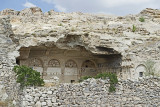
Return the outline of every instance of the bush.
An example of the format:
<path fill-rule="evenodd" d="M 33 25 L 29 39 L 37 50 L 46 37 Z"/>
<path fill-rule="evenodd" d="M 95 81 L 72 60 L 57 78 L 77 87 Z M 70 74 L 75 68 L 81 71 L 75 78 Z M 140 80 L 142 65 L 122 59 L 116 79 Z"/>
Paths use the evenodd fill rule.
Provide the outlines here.
<path fill-rule="evenodd" d="M 51 15 L 51 13 L 52 12 L 48 11 L 48 15 Z"/>
<path fill-rule="evenodd" d="M 114 92 L 116 89 L 114 85 L 110 84 L 109 91 L 110 92 Z"/>
<path fill-rule="evenodd" d="M 79 82 L 81 82 L 90 78 L 93 78 L 90 76 L 83 76 L 85 77 L 81 77 L 79 80 Z"/>
<path fill-rule="evenodd" d="M 100 73 L 95 76 L 96 77 L 86 76 L 83 77 L 78 81 L 81 82 L 89 78 L 91 78 L 100 79 L 98 78 L 104 79 L 109 78 L 110 79 L 110 83 L 109 92 L 114 92 L 116 90 L 115 86 L 118 82 L 118 81 L 117 77 L 115 73 L 108 73 L 104 72 L 106 73 Z"/>
<path fill-rule="evenodd" d="M 43 86 L 44 84 L 44 82 L 42 78 L 40 78 L 40 73 L 36 71 L 29 67 L 25 66 L 21 65 L 23 66 L 15 66 L 13 69 L 16 74 L 17 78 L 17 83 L 20 83 L 20 87 L 23 88 L 26 86 Z"/>
<path fill-rule="evenodd" d="M 137 26 L 133 25 L 132 30 L 132 32 L 135 32 L 136 31 L 136 27 Z"/>
<path fill-rule="evenodd" d="M 145 22 L 145 19 L 142 17 L 140 17 L 139 20 L 141 22 Z"/>
<path fill-rule="evenodd" d="M 59 23 L 58 26 L 63 26 L 63 24 L 61 23 Z"/>

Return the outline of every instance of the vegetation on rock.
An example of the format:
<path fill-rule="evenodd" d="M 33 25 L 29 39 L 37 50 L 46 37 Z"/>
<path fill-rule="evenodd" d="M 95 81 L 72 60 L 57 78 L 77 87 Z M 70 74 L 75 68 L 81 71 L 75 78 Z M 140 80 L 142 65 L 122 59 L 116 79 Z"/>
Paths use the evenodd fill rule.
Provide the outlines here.
<path fill-rule="evenodd" d="M 141 22 L 145 22 L 145 19 L 142 17 L 140 17 L 139 20 Z"/>
<path fill-rule="evenodd" d="M 59 23 L 58 26 L 63 26 L 63 24 L 61 23 Z"/>
<path fill-rule="evenodd" d="M 48 15 L 51 15 L 51 13 L 52 12 L 48 11 Z"/>
<path fill-rule="evenodd" d="M 81 82 L 89 78 L 91 78 L 100 79 L 98 78 L 104 79 L 109 78 L 110 82 L 109 92 L 114 92 L 116 90 L 115 86 L 118 82 L 117 75 L 114 73 L 112 73 L 108 72 L 110 73 L 103 72 L 105 73 L 100 73 L 95 76 L 96 77 L 86 76 L 83 77 L 78 81 Z"/>
<path fill-rule="evenodd" d="M 16 74 L 17 78 L 17 83 L 20 83 L 20 87 L 23 88 L 26 86 L 43 86 L 44 84 L 44 82 L 42 78 L 40 78 L 40 73 L 36 71 L 29 67 L 23 65 L 21 66 L 15 66 L 13 69 Z"/>
<path fill-rule="evenodd" d="M 80 78 L 79 81 L 80 82 L 84 82 L 82 81 L 86 80 L 90 78 L 94 78 L 90 76 L 84 76 Z"/>
<path fill-rule="evenodd" d="M 137 26 L 133 25 L 132 30 L 132 32 L 135 32 L 136 31 L 136 27 Z"/>

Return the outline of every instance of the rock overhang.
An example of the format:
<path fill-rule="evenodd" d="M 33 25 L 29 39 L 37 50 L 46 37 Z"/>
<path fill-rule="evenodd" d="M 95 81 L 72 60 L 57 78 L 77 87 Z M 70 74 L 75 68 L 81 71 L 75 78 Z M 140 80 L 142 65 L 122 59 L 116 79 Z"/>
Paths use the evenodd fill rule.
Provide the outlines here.
<path fill-rule="evenodd" d="M 87 50 L 91 52 L 95 55 L 121 55 L 123 61 L 125 62 L 121 65 L 125 65 L 126 61 L 135 61 L 133 62 L 139 61 L 146 60 L 146 54 L 149 54 L 144 52 L 156 50 L 159 45 L 156 44 L 160 41 L 159 35 L 159 31 L 160 25 L 158 24 L 159 20 L 157 16 L 155 17 L 153 13 L 155 13 L 155 11 L 158 16 L 158 10 L 151 9 L 147 9 L 143 10 L 140 14 L 134 15 L 129 15 L 121 17 L 119 16 L 87 14 L 75 12 L 76 13 L 63 13 L 59 12 L 51 11 L 44 13 L 43 14 L 40 8 L 29 8 L 18 12 L 13 10 L 7 10 L 1 11 L 1 17 L 8 15 L 10 22 L 12 26 L 11 30 L 13 33 L 9 35 L 16 44 L 17 42 L 17 51 L 22 47 L 39 46 L 44 45 L 47 47 L 52 44 L 56 46 L 61 49 L 76 50 L 80 47 L 84 47 Z M 145 20 L 145 22 L 142 22 L 138 19 L 143 17 Z M 133 26 L 135 26 L 137 30 L 133 31 Z M 127 66 L 133 66 L 133 63 L 126 65 Z M 155 59 L 151 55 L 150 59 Z M 141 59 L 135 59 L 139 57 Z"/>

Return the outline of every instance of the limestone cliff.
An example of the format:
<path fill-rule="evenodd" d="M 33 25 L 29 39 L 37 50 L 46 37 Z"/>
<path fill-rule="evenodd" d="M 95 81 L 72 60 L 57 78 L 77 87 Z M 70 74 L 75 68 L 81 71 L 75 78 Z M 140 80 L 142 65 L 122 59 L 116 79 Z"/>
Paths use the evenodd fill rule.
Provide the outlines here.
<path fill-rule="evenodd" d="M 159 62 L 160 54 L 159 52 L 160 48 L 160 10 L 147 8 L 148 9 L 142 10 L 138 15 L 117 16 L 97 14 L 89 14 L 77 12 L 71 13 L 66 13 L 56 12 L 53 10 L 43 13 L 40 8 L 34 7 L 36 8 L 28 8 L 21 11 L 17 11 L 9 9 L 6 9 L 0 12 L 0 44 L 1 48 L 0 53 L 1 54 L 0 67 L 1 83 L 0 88 L 4 94 L 0 94 L 0 98 L 5 96 L 6 97 L 13 97 L 14 95 L 12 91 L 16 88 L 15 86 L 15 80 L 11 83 L 10 79 L 16 77 L 12 75 L 12 69 L 16 62 L 16 58 L 20 55 L 18 51 L 23 47 L 40 46 L 44 46 L 48 47 L 55 46 L 60 49 L 75 50 L 80 50 L 80 47 L 83 47 L 94 55 L 121 55 L 121 60 L 122 60 L 120 64 L 122 69 L 120 74 L 119 74 L 122 79 L 133 79 L 137 78 L 137 74 L 141 69 L 146 70 L 144 63 L 148 59 L 156 62 L 156 71 L 159 72 L 160 68 L 159 69 L 160 60 Z M 141 17 L 146 21 L 139 21 Z M 14 100 L 18 101 L 18 95 Z M 2 87 L 5 86 L 5 88 Z"/>
<path fill-rule="evenodd" d="M 78 12 L 72 13 L 64 13 L 56 12 L 52 10 L 45 13 L 42 13 L 41 9 L 36 7 L 37 8 L 28 8 L 21 11 L 17 11 L 8 9 L 1 11 L 1 17 L 6 16 L 6 15 L 10 17 L 10 21 L 14 34 L 13 38 L 19 42 L 19 46 L 27 47 L 32 46 L 49 43 L 49 42 L 54 44 L 60 48 L 74 49 L 78 46 L 84 46 L 88 50 L 95 54 L 114 54 L 119 53 L 123 56 L 125 61 L 127 56 L 137 56 L 134 60 L 143 61 L 149 59 L 159 60 L 158 55 L 159 57 L 159 42 L 160 28 L 159 21 L 160 11 L 148 8 L 140 12 L 141 13 L 136 15 L 118 16 L 113 16 L 96 14 L 86 14 Z M 143 18 L 142 17 L 146 20 L 143 22 L 139 21 L 139 18 Z M 136 30 L 134 32 L 132 27 L 135 26 Z M 129 65 L 121 64 L 127 66 Z"/>

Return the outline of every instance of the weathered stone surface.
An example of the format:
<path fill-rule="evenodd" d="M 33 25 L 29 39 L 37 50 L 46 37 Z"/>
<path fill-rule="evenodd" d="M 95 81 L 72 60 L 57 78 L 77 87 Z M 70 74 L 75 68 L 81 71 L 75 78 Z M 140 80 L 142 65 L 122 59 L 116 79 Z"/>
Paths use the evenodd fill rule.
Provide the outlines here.
<path fill-rule="evenodd" d="M 42 102 L 42 106 L 46 106 L 47 103 L 46 102 Z"/>
<path fill-rule="evenodd" d="M 41 107 L 41 105 L 42 105 L 40 101 L 37 101 L 35 105 L 37 107 Z"/>
<path fill-rule="evenodd" d="M 11 57 L 11 54 L 9 56 L 8 53 L 14 52 L 12 51 L 15 50 L 15 45 L 12 41 L 10 37 L 13 33 L 11 29 L 10 19 L 7 17 L 2 17 L 4 18 L 0 18 L 0 102 L 3 101 L 9 101 L 7 102 L 6 102 L 8 106 L 10 106 L 9 102 L 14 102 L 11 104 L 19 105 L 20 103 L 20 98 L 18 90 L 19 90 L 19 85 L 16 83 L 14 71 L 13 73 L 12 69 L 16 62 L 16 60 L 13 54 L 12 55 L 14 57 Z M 6 9 L 6 13 L 0 12 L 2 13 L 8 15 L 6 14 L 12 14 L 12 13 L 13 11 L 11 10 L 7 10 Z M 8 13 L 7 12 L 8 11 Z"/>

